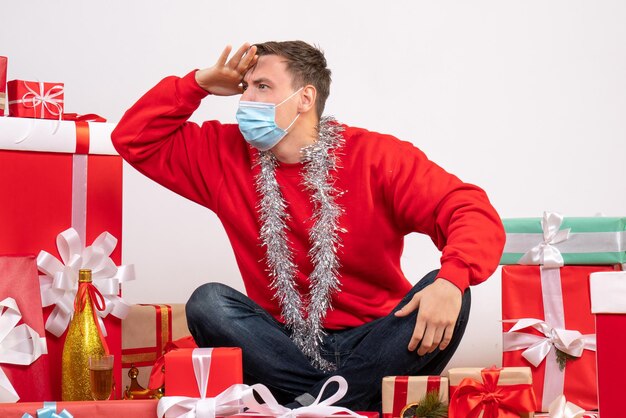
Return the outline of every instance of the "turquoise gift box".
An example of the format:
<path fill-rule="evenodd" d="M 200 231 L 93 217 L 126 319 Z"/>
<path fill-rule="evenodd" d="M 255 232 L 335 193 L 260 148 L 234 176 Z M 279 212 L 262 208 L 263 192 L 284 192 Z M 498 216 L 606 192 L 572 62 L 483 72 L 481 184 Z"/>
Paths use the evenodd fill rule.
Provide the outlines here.
<path fill-rule="evenodd" d="M 544 213 L 543 218 L 519 218 L 503 219 L 506 235 L 506 242 L 503 255 L 500 261 L 501 265 L 523 264 L 542 265 L 553 267 L 565 265 L 606 265 L 626 263 L 626 217 L 563 217 L 555 213 Z"/>

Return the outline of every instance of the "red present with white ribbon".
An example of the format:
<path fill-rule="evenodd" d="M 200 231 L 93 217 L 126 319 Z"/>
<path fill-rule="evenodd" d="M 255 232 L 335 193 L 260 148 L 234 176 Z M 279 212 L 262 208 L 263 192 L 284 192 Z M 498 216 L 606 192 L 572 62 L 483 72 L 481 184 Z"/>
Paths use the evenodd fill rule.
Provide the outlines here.
<path fill-rule="evenodd" d="M 418 403 L 425 397 L 428 392 L 437 391 L 439 398 L 442 403 L 448 403 L 448 378 L 437 376 L 388 376 L 383 378 L 382 385 L 382 418 L 399 418 L 403 409 L 408 405 Z"/>
<path fill-rule="evenodd" d="M 326 381 L 315 401 L 310 405 L 294 409 L 290 409 L 278 403 L 267 387 L 262 384 L 242 385 L 241 350 L 237 348 L 196 348 L 175 350 L 165 355 L 166 381 L 166 396 L 160 399 L 157 406 L 157 417 L 162 418 L 214 418 L 218 416 L 229 416 L 233 415 L 259 418 L 272 417 L 282 418 L 311 417 L 321 418 L 328 417 L 365 418 L 377 416 L 372 414 L 365 416 L 334 404 L 344 397 L 348 389 L 347 381 L 342 376 L 333 376 Z M 321 398 L 327 393 L 326 388 L 331 383 L 337 383 L 338 387 L 337 391 L 324 399 Z M 245 414 L 238 415 L 245 409 Z"/>
<path fill-rule="evenodd" d="M 37 269 L 34 256 L 0 256 L 0 403 L 35 400 L 52 396 L 47 350 L 38 285 Z"/>
<path fill-rule="evenodd" d="M 596 360 L 596 343 L 594 319 L 590 311 L 588 277 L 593 272 L 614 270 L 613 266 L 567 266 L 559 268 L 548 268 L 537 266 L 503 266 L 502 273 L 503 362 L 503 366 L 528 366 L 532 369 L 534 390 L 537 397 L 537 408 L 541 411 L 548 411 L 549 405 L 558 397 L 563 394 L 574 403 L 587 410 L 597 409 Z"/>
<path fill-rule="evenodd" d="M 599 411 L 602 417 L 607 418 L 624 416 L 624 385 L 623 380 L 626 375 L 626 363 L 623 358 L 626 344 L 626 272 L 612 272 L 594 273 L 590 276 L 591 310 L 595 315 L 597 339 L 597 353 L 599 404 Z"/>
<path fill-rule="evenodd" d="M 35 81 L 11 80 L 7 84 L 9 116 L 17 117 L 47 119 L 61 119 L 64 107 L 64 84 Z"/>
<path fill-rule="evenodd" d="M 121 265 L 122 209 L 122 158 L 116 155 L 110 141 L 110 133 L 115 125 L 107 123 L 61 121 L 55 134 L 51 133 L 57 121 L 16 118 L 0 118 L 0 200 L 0 230 L 3 234 L 0 240 L 0 254 L 39 254 L 42 250 L 54 256 L 64 257 L 57 249 L 57 236 L 72 227 L 78 235 L 81 244 L 68 247 L 68 257 L 76 256 L 85 261 L 85 246 L 91 246 L 108 268 Z M 121 320 L 109 314 L 104 320 L 107 332 L 107 341 L 116 359 L 114 372 L 117 383 L 121 377 Z M 47 338 L 52 380 L 60 382 L 63 339 L 48 332 Z M 109 236 L 100 246 L 97 239 L 105 231 L 118 241 L 113 247 Z M 55 385 L 51 397 L 39 400 L 60 399 L 60 385 Z M 44 319 L 48 319 L 56 308 L 56 304 L 44 309 Z M 115 288 L 114 281 L 109 281 L 112 298 Z M 73 268 L 79 262 L 67 260 Z M 122 394 L 118 383 L 117 394 Z"/>

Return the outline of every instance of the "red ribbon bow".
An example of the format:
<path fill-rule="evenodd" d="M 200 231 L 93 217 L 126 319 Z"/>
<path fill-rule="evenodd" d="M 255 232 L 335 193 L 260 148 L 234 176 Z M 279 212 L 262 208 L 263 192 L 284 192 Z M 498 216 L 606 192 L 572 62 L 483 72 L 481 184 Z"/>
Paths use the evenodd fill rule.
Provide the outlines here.
<path fill-rule="evenodd" d="M 106 354 L 110 352 L 104 336 L 102 332 L 96 310 L 97 311 L 105 311 L 105 299 L 99 290 L 91 282 L 83 282 L 79 284 L 76 298 L 74 302 L 74 311 L 82 311 L 85 309 L 87 302 L 87 296 L 90 296 L 92 303 L 92 312 L 93 316 L 99 336 Z"/>
<path fill-rule="evenodd" d="M 449 418 L 477 418 L 483 410 L 483 418 L 519 418 L 520 412 L 530 412 L 535 410 L 535 397 L 531 384 L 524 384 L 497 386 L 501 370 L 494 367 L 489 369 L 483 369 L 481 372 L 483 383 L 467 377 L 461 381 L 456 391 L 452 394 L 449 407 Z"/>

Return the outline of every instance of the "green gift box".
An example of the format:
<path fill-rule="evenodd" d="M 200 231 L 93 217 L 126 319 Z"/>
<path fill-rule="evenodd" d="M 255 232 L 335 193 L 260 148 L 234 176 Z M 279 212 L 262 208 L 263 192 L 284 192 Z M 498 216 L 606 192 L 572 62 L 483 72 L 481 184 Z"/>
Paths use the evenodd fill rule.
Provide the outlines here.
<path fill-rule="evenodd" d="M 606 265 L 626 263 L 626 217 L 570 217 L 563 218 L 560 214 L 545 212 L 543 218 L 521 218 L 503 219 L 506 235 L 506 242 L 503 255 L 500 261 L 500 265 L 522 264 L 543 265 L 549 267 L 559 267 L 563 265 Z"/>

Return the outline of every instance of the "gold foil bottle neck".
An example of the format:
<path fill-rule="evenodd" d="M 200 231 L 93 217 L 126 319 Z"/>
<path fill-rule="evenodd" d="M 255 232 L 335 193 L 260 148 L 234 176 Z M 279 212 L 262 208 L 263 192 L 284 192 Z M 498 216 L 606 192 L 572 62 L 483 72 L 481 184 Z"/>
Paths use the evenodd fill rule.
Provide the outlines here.
<path fill-rule="evenodd" d="M 92 273 L 91 269 L 80 269 L 79 272 L 79 283 L 91 283 L 92 281 Z"/>

